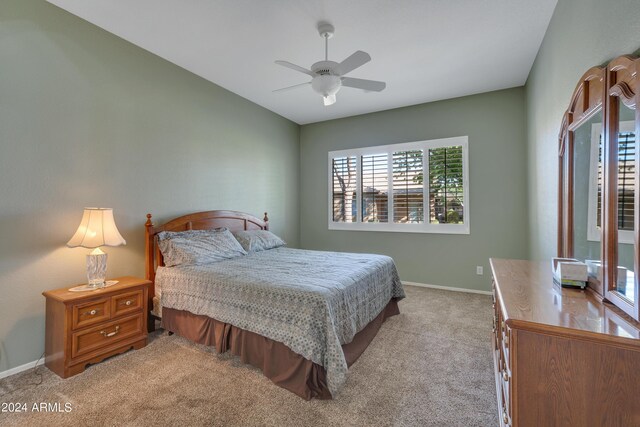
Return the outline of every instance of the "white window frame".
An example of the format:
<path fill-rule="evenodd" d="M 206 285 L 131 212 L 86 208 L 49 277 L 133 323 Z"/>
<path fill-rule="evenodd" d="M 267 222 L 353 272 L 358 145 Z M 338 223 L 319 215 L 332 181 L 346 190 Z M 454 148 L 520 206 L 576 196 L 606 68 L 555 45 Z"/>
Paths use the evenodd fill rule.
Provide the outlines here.
<path fill-rule="evenodd" d="M 385 145 L 333 151 L 328 153 L 328 210 L 328 230 L 395 232 L 424 233 L 455 234 L 470 234 L 469 183 L 468 136 L 456 137 Z M 463 172 L 464 222 L 460 224 L 432 224 L 428 222 L 429 214 L 429 206 L 425 206 L 424 211 L 425 222 L 419 224 L 411 223 L 393 223 L 393 208 L 392 183 L 390 182 L 388 195 L 389 205 L 389 222 L 362 222 L 361 189 L 361 156 L 387 153 L 391 158 L 394 152 L 402 151 L 423 150 L 425 158 L 429 149 L 448 147 L 457 146 L 462 146 Z M 333 158 L 356 156 L 356 173 L 357 189 L 356 193 L 357 207 L 357 217 L 356 222 L 333 222 Z M 424 202 L 428 201 L 429 189 L 428 185 L 429 167 L 427 159 L 423 160 L 424 175 Z M 389 172 L 389 181 L 393 175 Z M 389 163 L 391 169 L 392 163 L 390 158 Z"/>
<path fill-rule="evenodd" d="M 598 157 L 598 151 L 602 129 L 602 123 L 593 123 L 591 131 L 590 162 L 589 175 L 588 205 L 587 220 L 587 240 L 597 242 L 601 241 L 601 228 L 597 226 L 597 179 Z M 618 230 L 618 242 L 624 244 L 634 244 L 634 231 L 630 230 Z M 619 132 L 627 133 L 628 132 L 635 132 L 635 121 L 624 121 L 619 123 Z M 636 141 L 636 149 L 638 149 L 638 145 Z"/>

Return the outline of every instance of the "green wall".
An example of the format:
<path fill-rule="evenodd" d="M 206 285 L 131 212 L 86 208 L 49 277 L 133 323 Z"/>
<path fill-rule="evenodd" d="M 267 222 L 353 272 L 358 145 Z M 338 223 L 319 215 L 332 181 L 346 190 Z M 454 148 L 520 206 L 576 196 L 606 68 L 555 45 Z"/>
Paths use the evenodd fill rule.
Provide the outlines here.
<path fill-rule="evenodd" d="M 634 53 L 640 46 L 640 0 L 559 0 L 550 24 L 526 85 L 528 168 L 528 189 L 530 256 L 536 259 L 547 259 L 556 255 L 557 211 L 557 138 L 563 113 L 567 108 L 572 93 L 580 77 L 592 66 L 604 64 L 619 55 Z"/>
<path fill-rule="evenodd" d="M 44 291 L 85 281 L 85 248 L 69 249 L 64 246 L 79 224 L 83 206 L 114 207 L 116 222 L 128 245 L 104 250 L 109 254 L 109 275 L 143 275 L 143 225 L 148 211 L 160 222 L 187 212 L 216 209 L 233 209 L 255 213 L 269 212 L 273 230 L 294 246 L 298 245 L 298 192 L 299 126 L 45 2 L 28 0 L 2 0 L 0 11 L 0 236 L 0 372 L 37 359 L 44 350 Z"/>
<path fill-rule="evenodd" d="M 301 186 L 300 201 L 300 235 L 302 247 L 311 249 L 379 253 L 395 258 L 402 280 L 429 284 L 490 291 L 488 257 L 527 258 L 527 222 L 525 117 L 523 88 L 516 88 L 307 125 L 301 128 L 300 149 Z M 346 231 L 327 230 L 328 200 L 327 156 L 329 151 L 404 142 L 460 136 L 469 136 L 470 207 L 470 235 L 464 235 Z M 476 276 L 476 265 L 485 266 L 485 276 Z"/>

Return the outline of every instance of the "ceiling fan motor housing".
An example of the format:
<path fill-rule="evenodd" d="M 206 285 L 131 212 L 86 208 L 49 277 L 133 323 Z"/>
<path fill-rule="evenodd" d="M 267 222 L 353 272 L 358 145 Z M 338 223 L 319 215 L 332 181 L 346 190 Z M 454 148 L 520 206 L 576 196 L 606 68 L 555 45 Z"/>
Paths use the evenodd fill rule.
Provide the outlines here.
<path fill-rule="evenodd" d="M 339 75 L 338 69 L 340 65 L 334 61 L 325 60 L 323 61 L 319 61 L 315 63 L 311 66 L 311 71 L 317 74 L 322 75 Z"/>

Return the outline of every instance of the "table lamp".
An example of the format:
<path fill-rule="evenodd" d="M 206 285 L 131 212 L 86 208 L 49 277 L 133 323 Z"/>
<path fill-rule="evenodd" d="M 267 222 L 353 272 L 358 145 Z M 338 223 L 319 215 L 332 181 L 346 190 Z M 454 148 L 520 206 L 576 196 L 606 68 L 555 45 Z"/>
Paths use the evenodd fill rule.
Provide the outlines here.
<path fill-rule="evenodd" d="M 114 222 L 113 211 L 111 208 L 85 208 L 81 222 L 76 232 L 66 245 L 71 248 L 79 247 L 90 248 L 95 248 L 91 253 L 86 256 L 87 260 L 87 269 L 88 287 L 93 288 L 99 288 L 104 287 L 105 283 L 107 263 L 107 254 L 100 249 L 101 246 L 114 246 L 125 245 L 126 242 L 119 232 Z"/>

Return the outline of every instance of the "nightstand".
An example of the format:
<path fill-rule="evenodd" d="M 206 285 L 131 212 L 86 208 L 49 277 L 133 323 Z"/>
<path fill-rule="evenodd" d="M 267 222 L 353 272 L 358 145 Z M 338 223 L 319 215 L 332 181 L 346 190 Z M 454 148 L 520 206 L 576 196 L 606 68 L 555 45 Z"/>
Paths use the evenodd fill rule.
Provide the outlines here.
<path fill-rule="evenodd" d="M 132 348 L 137 349 L 144 347 L 147 342 L 147 328 L 148 296 L 150 281 L 133 277 L 114 278 L 119 282 L 112 286 L 93 291 L 73 292 L 66 288 L 43 292 L 46 302 L 45 365 L 63 379 L 83 372 L 87 365 L 100 362 L 106 358 L 126 351 Z"/>

